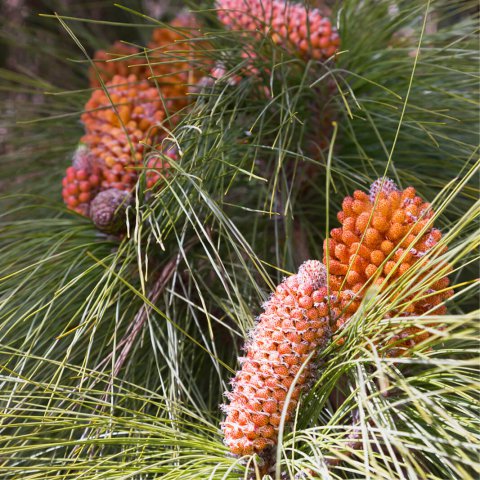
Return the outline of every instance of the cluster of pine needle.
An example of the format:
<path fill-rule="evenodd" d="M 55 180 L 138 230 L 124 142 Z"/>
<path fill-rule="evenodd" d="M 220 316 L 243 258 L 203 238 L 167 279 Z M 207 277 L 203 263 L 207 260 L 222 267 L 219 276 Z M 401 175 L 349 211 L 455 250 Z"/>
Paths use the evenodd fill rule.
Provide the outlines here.
<path fill-rule="evenodd" d="M 478 313 L 479 120 L 478 115 L 478 6 L 471 0 L 204 0 L 171 5 L 158 15 L 140 0 L 113 6 L 97 2 L 94 19 L 89 6 L 48 0 L 42 12 L 23 10 L 21 24 L 3 25 L 0 41 L 9 61 L 0 71 L 4 107 L 0 127 L 0 473 L 1 479 L 186 479 L 474 479 L 480 475 Z"/>

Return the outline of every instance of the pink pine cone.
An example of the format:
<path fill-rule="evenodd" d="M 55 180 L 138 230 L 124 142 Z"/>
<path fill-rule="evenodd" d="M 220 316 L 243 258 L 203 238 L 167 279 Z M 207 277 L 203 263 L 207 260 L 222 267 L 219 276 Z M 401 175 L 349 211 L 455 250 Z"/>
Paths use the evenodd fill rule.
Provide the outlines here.
<path fill-rule="evenodd" d="M 298 274 L 292 275 L 282 282 L 264 306 L 264 310 L 251 334 L 251 340 L 246 347 L 246 357 L 241 359 L 242 367 L 233 380 L 233 391 L 226 394 L 230 402 L 224 407 L 226 418 L 222 425 L 226 444 L 234 455 L 247 455 L 261 452 L 277 443 L 279 425 L 289 389 L 295 381 L 290 401 L 286 407 L 286 422 L 290 420 L 302 392 L 315 375 L 315 362 L 310 361 L 304 367 L 300 375 L 295 378 L 311 353 L 324 347 L 330 336 L 327 302 L 326 271 L 322 263 L 318 261 L 307 261 L 300 268 Z"/>
<path fill-rule="evenodd" d="M 270 34 L 274 42 L 291 50 L 293 46 L 303 57 L 324 60 L 335 54 L 339 47 L 340 41 L 339 35 L 328 18 L 324 17 L 318 8 L 307 9 L 304 5 L 285 2 L 281 0 L 217 0 L 216 4 L 219 20 L 229 28 L 236 30 L 244 30 L 248 32 L 258 32 L 258 36 L 266 33 Z"/>

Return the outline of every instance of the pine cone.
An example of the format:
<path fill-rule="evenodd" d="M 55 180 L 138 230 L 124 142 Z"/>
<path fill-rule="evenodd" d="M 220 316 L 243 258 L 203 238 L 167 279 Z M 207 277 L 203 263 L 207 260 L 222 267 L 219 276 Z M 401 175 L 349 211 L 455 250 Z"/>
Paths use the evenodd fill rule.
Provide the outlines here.
<path fill-rule="evenodd" d="M 206 46 L 205 41 L 190 41 L 192 37 L 200 37 L 199 23 L 193 15 L 183 12 L 178 15 L 171 23 L 172 29 L 164 27 L 155 29 L 152 33 L 152 40 L 148 45 L 150 66 L 146 75 L 156 81 L 165 97 L 172 99 L 172 104 L 169 113 L 175 113 L 189 104 L 192 97 L 187 95 L 198 83 L 203 76 L 208 72 L 211 62 L 201 50 Z"/>
<path fill-rule="evenodd" d="M 277 287 L 275 292 L 264 306 L 264 312 L 260 315 L 257 325 L 251 333 L 251 341 L 246 344 L 246 357 L 241 359 L 242 367 L 232 382 L 233 390 L 225 395 L 231 402 L 223 408 L 227 415 L 222 425 L 226 444 L 232 453 L 238 455 L 246 455 L 257 453 L 267 455 L 267 447 L 273 446 L 277 443 L 279 426 L 288 391 L 301 368 L 311 353 L 323 347 L 329 338 L 328 313 L 325 297 L 327 293 L 325 267 L 318 261 L 307 261 L 300 268 L 298 274 L 289 277 Z M 292 392 L 291 400 L 287 407 L 286 422 L 291 419 L 301 393 L 315 374 L 315 362 L 310 361 L 299 376 Z"/>
<path fill-rule="evenodd" d="M 338 33 L 329 20 L 322 15 L 319 9 L 314 8 L 308 9 L 303 5 L 286 2 L 282 0 L 217 0 L 216 4 L 220 21 L 230 28 L 247 31 L 257 36 L 256 31 L 271 35 L 273 41 L 289 50 L 298 52 L 302 57 L 320 60 L 325 60 L 334 55 L 340 44 L 340 39 Z"/>
<path fill-rule="evenodd" d="M 121 43 L 117 41 L 107 50 L 99 50 L 95 52 L 93 60 L 96 64 L 96 68 L 90 67 L 89 71 L 90 87 L 97 88 L 101 86 L 98 75 L 100 75 L 104 83 L 111 81 L 116 75 L 126 77 L 130 74 L 136 75 L 139 78 L 147 78 L 145 67 L 146 60 L 145 57 L 137 56 L 140 52 L 138 48 Z M 122 57 L 129 57 L 124 59 L 119 59 Z M 112 61 L 118 58 L 118 61 Z"/>
<path fill-rule="evenodd" d="M 343 202 L 341 211 L 337 216 L 343 227 L 332 229 L 330 241 L 324 243 L 324 263 L 328 262 L 330 273 L 329 287 L 334 298 L 333 313 L 336 320 L 334 331 L 342 327 L 357 310 L 369 286 L 373 284 L 379 285 L 383 289 L 397 280 L 418 262 L 422 262 L 428 265 L 429 260 L 423 257 L 441 240 L 441 232 L 432 225 L 433 212 L 430 205 L 417 196 L 414 187 L 409 187 L 402 191 L 389 179 L 378 179 L 371 187 L 369 194 L 355 190 L 353 197 L 346 197 Z M 404 316 L 421 315 L 433 309 L 436 315 L 447 312 L 443 302 L 453 294 L 453 290 L 446 290 L 449 284 L 448 278 L 444 277 L 431 286 L 431 295 L 416 300 L 400 312 L 390 311 L 389 316 L 400 315 Z M 391 356 L 398 356 L 413 346 L 429 337 L 428 333 L 415 327 L 405 329 L 393 340 L 395 347 L 387 353 Z M 416 335 L 404 341 L 400 339 Z"/>
<path fill-rule="evenodd" d="M 62 181 L 63 188 L 62 191 L 62 196 L 66 205 L 71 209 L 84 216 L 88 215 L 90 201 L 97 193 L 100 187 L 101 179 L 101 170 L 96 166 L 88 149 L 85 145 L 79 145 L 73 157 L 73 165 L 67 168 L 66 175 Z"/>
<path fill-rule="evenodd" d="M 138 168 L 143 160 L 144 145 L 153 145 L 159 138 L 160 134 L 158 126 L 165 119 L 165 113 L 162 101 L 156 88 L 150 87 L 147 81 L 138 81 L 135 76 L 131 75 L 127 78 L 116 76 L 107 84 L 110 100 L 104 90 L 95 90 L 86 105 L 86 111 L 81 117 L 87 132 L 81 140 L 88 145 L 98 165 L 102 168 L 103 178 L 102 189 L 114 188 L 124 190 L 130 190 L 135 184 L 138 178 Z M 116 110 L 111 106 L 110 99 L 116 105 Z"/>
<path fill-rule="evenodd" d="M 116 235 L 122 233 L 126 230 L 126 211 L 131 202 L 131 197 L 130 193 L 112 188 L 101 192 L 92 200 L 90 207 L 90 218 L 98 229 L 103 232 Z"/>

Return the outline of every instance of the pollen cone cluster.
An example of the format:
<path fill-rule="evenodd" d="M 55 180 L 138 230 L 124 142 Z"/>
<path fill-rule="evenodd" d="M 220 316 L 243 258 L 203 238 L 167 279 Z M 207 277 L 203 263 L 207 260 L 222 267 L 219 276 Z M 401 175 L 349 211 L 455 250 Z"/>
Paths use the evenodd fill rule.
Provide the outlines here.
<path fill-rule="evenodd" d="M 101 86 L 98 76 L 100 76 L 105 84 L 114 78 L 117 75 L 126 77 L 130 74 L 134 74 L 139 78 L 143 78 L 145 71 L 145 58 L 139 57 L 140 50 L 135 47 L 127 45 L 117 41 L 109 48 L 96 51 L 93 58 L 96 68 L 90 67 L 89 71 L 90 87 L 97 88 Z"/>
<path fill-rule="evenodd" d="M 307 9 L 304 5 L 287 2 L 280 0 L 216 0 L 218 16 L 221 22 L 231 29 L 242 30 L 250 33 L 257 32 L 270 35 L 273 41 L 291 51 L 298 52 L 302 57 L 320 60 L 325 60 L 335 54 L 340 44 L 340 39 L 336 30 L 332 25 L 329 19 L 323 16 L 320 10 L 315 8 Z"/>
<path fill-rule="evenodd" d="M 168 99 L 169 105 L 168 111 L 171 115 L 184 107 L 189 103 L 188 93 L 191 85 L 195 85 L 205 73 L 198 67 L 205 59 L 200 47 L 200 42 L 193 42 L 188 40 L 194 35 L 199 35 L 198 25 L 193 15 L 182 13 L 170 23 L 170 27 L 165 27 L 154 29 L 146 54 L 135 47 L 116 42 L 108 49 L 95 52 L 94 56 L 95 68 L 91 67 L 89 71 L 90 85 L 95 88 L 100 87 L 99 74 L 104 83 L 110 82 L 115 76 L 127 77 L 132 74 L 140 80 L 151 80 L 151 85 L 160 88 L 163 97 Z"/>
<path fill-rule="evenodd" d="M 172 28 L 165 27 L 154 30 L 149 44 L 148 59 L 136 48 L 117 42 L 107 51 L 98 51 L 95 55 L 98 73 L 94 68 L 89 71 L 92 88 L 100 85 L 98 74 L 102 78 L 105 88 L 98 88 L 92 92 L 81 118 L 86 130 L 81 140 L 88 155 L 88 165 L 69 167 L 63 183 L 63 198 L 68 207 L 93 219 L 94 211 L 103 209 L 107 196 L 99 204 L 102 208 L 90 208 L 92 200 L 101 192 L 113 190 L 129 192 L 134 188 L 142 171 L 146 170 L 146 183 L 148 188 L 158 188 L 161 178 L 168 176 L 168 157 L 177 158 L 172 151 L 164 152 L 163 156 L 152 156 L 144 161 L 145 150 L 158 145 L 164 135 L 163 123 L 170 128 L 178 122 L 178 112 L 187 105 L 190 83 L 195 84 L 204 73 L 197 70 L 194 64 L 198 58 L 197 49 L 200 43 L 187 41 L 194 35 L 198 35 L 198 27 L 193 16 L 181 14 L 171 24 Z"/>
<path fill-rule="evenodd" d="M 251 339 L 246 346 L 246 357 L 240 360 L 243 366 L 232 381 L 233 390 L 226 394 L 229 402 L 225 407 L 226 418 L 222 425 L 226 444 L 234 455 L 246 455 L 265 452 L 267 448 L 277 444 L 279 426 L 281 421 L 282 411 L 286 408 L 286 422 L 290 420 L 297 404 L 301 393 L 315 375 L 315 362 L 311 360 L 307 363 L 298 377 L 292 391 L 290 402 L 285 406 L 288 392 L 298 374 L 310 355 L 324 346 L 329 338 L 328 311 L 326 300 L 326 274 L 324 266 L 318 261 L 307 261 L 300 268 L 298 273 L 289 277 L 277 287 L 275 292 L 264 306 L 264 310 L 251 334 Z"/>
<path fill-rule="evenodd" d="M 135 184 L 138 178 L 139 170 L 143 157 L 145 146 L 154 144 L 159 137 L 158 125 L 164 120 L 165 114 L 162 101 L 157 90 L 146 81 L 139 81 L 133 74 L 126 78 L 117 76 L 107 83 L 108 96 L 103 90 L 95 90 L 86 105 L 85 112 L 81 117 L 86 129 L 86 133 L 82 140 L 89 148 L 92 155 L 102 170 L 102 189 L 115 188 L 121 190 L 130 190 Z"/>
<path fill-rule="evenodd" d="M 101 170 L 95 163 L 93 158 L 89 153 L 88 148 L 84 145 L 80 145 L 75 152 L 72 166 L 68 167 L 62 182 L 62 196 L 66 205 L 71 209 L 82 215 L 87 216 L 90 202 L 98 192 L 100 188 L 101 178 Z"/>
<path fill-rule="evenodd" d="M 376 284 L 383 289 L 397 280 L 419 262 L 425 263 L 425 276 L 429 270 L 428 265 L 430 261 L 426 255 L 441 239 L 441 232 L 432 225 L 433 212 L 430 205 L 417 196 L 414 187 L 409 187 L 402 191 L 390 179 L 380 179 L 372 184 L 369 194 L 356 190 L 352 197 L 345 197 L 338 218 L 343 227 L 333 229 L 324 246 L 324 263 L 328 263 L 330 274 L 329 287 L 334 299 L 332 315 L 335 319 L 334 331 L 342 327 L 357 310 L 369 285 Z M 403 316 L 422 315 L 429 311 L 435 314 L 445 314 L 446 308 L 442 303 L 454 293 L 448 289 L 449 281 L 446 276 L 432 284 L 430 290 L 425 294 L 414 298 L 400 311 L 391 311 L 388 316 L 398 315 Z M 407 349 L 428 338 L 429 334 L 416 327 L 405 328 L 392 342 L 393 346 L 388 355 L 395 356 L 405 353 Z"/>
<path fill-rule="evenodd" d="M 164 106 L 168 99 L 161 99 L 157 89 L 153 87 L 145 80 L 139 80 L 133 75 L 126 77 L 116 76 L 106 84 L 107 94 L 103 89 L 95 90 L 92 94 L 81 117 L 84 124 L 86 133 L 81 140 L 82 144 L 74 158 L 73 165 L 67 169 L 67 174 L 63 181 L 63 198 L 68 207 L 93 219 L 90 203 L 100 192 L 113 189 L 128 192 L 133 189 L 142 170 L 147 166 L 147 185 L 158 186 L 160 178 L 166 176 L 166 170 L 170 167 L 169 163 L 150 160 L 148 164 L 144 164 L 145 147 L 158 146 L 162 136 L 160 128 L 165 118 Z M 164 155 L 175 158 L 171 152 Z"/>

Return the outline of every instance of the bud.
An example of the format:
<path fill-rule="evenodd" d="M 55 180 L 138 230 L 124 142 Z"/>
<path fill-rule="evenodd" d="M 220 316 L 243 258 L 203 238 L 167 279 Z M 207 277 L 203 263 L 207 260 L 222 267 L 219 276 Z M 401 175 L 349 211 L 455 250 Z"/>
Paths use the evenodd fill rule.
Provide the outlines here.
<path fill-rule="evenodd" d="M 126 230 L 126 214 L 127 208 L 131 203 L 131 195 L 127 192 L 114 189 L 109 189 L 99 193 L 92 201 L 90 207 L 90 218 L 98 229 L 103 232 L 116 235 L 122 233 Z"/>
<path fill-rule="evenodd" d="M 169 176 L 169 170 L 171 166 L 169 162 L 168 163 L 168 158 L 175 160 L 178 158 L 175 148 L 171 148 L 164 152 L 162 156 L 156 155 L 150 157 L 146 163 L 146 183 L 147 189 L 159 188 L 160 186 L 158 182 L 162 179 Z"/>

